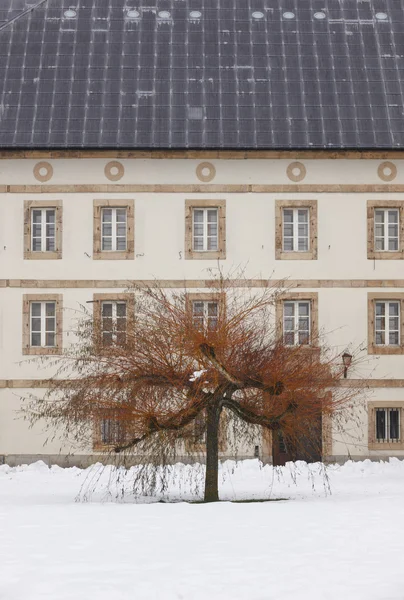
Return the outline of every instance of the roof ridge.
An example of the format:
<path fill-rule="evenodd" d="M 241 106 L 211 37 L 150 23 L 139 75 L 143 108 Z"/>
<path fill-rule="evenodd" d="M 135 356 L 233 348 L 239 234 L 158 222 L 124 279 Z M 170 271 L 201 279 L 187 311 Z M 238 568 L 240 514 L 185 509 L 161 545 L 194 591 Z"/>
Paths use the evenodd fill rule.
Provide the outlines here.
<path fill-rule="evenodd" d="M 0 27 L 0 31 L 4 30 L 6 28 L 17 20 L 26 15 L 27 13 L 32 12 L 41 5 L 48 1 L 46 0 L 40 0 L 36 5 L 32 6 L 33 5 L 30 6 L 21 13 L 17 15 L 5 23 L 1 26 Z"/>

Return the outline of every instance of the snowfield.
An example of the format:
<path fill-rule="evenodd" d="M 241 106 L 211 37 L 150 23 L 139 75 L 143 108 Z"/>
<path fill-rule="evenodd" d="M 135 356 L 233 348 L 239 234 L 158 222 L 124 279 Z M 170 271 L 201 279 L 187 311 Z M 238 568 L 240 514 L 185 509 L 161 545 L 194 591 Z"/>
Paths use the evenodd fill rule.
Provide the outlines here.
<path fill-rule="evenodd" d="M 14 468 L 0 465 L 0 600 L 7 600 L 290 600 L 404 600 L 404 461 L 391 459 L 380 463 L 366 461 L 327 468 L 328 483 L 324 477 L 322 465 L 290 464 L 278 471 L 268 466 L 260 468 L 258 461 L 226 462 L 221 468 L 221 498 L 239 500 L 248 496 L 258 498 L 284 498 L 288 501 L 244 503 L 223 502 L 218 504 L 158 503 L 149 498 L 136 503 L 132 497 L 120 499 L 121 482 L 116 485 L 113 468 L 69 469 L 49 468 L 42 463 Z M 192 468 L 178 465 L 169 487 L 172 498 L 193 498 L 188 481 Z M 97 490 L 90 493 L 97 480 Z"/>

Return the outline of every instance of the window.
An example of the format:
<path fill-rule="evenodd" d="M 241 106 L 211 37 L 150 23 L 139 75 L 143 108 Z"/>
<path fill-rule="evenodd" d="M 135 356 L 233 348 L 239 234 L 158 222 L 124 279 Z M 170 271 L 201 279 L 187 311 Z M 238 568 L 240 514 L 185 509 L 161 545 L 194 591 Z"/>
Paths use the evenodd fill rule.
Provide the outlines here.
<path fill-rule="evenodd" d="M 101 331 L 103 343 L 109 345 L 113 343 L 124 344 L 126 340 L 127 312 L 127 305 L 125 301 L 104 301 L 101 305 L 101 326 L 102 324 Z"/>
<path fill-rule="evenodd" d="M 283 250 L 287 252 L 307 252 L 309 249 L 309 209 L 289 208 L 283 208 Z"/>
<path fill-rule="evenodd" d="M 94 239 L 93 258 L 99 260 L 120 259 L 122 260 L 134 258 L 134 200 L 94 200 Z"/>
<path fill-rule="evenodd" d="M 276 224 L 275 241 L 276 259 L 317 260 L 317 201 L 307 201 L 299 200 L 285 201 L 277 200 L 275 204 L 275 220 Z"/>
<path fill-rule="evenodd" d="M 226 242 L 225 217 L 226 203 L 222 200 L 186 200 L 185 209 L 186 209 L 185 230 L 185 255 L 186 259 L 201 259 L 206 260 L 226 258 Z"/>
<path fill-rule="evenodd" d="M 376 251 L 398 251 L 399 247 L 399 213 L 398 209 L 375 209 L 374 218 L 374 236 L 375 234 L 374 246 Z"/>
<path fill-rule="evenodd" d="M 56 345 L 56 302 L 30 302 L 30 321 L 31 325 L 30 338 L 30 345 L 33 347 L 45 347 L 54 348 Z"/>
<path fill-rule="evenodd" d="M 50 209 L 37 208 L 39 209 L 32 209 L 31 214 L 32 251 L 35 252 L 51 252 L 55 251 L 56 243 L 56 227 L 55 227 L 56 211 L 54 208 Z"/>
<path fill-rule="evenodd" d="M 24 304 L 23 313 L 24 318 L 23 329 L 23 354 L 59 354 L 62 349 L 62 297 L 59 295 L 24 295 L 23 306 Z"/>
<path fill-rule="evenodd" d="M 291 292 L 282 294 L 277 300 L 276 307 L 276 316 L 277 332 L 278 336 L 286 346 L 317 346 L 318 330 L 318 294 L 313 292 Z"/>
<path fill-rule="evenodd" d="M 119 444 L 123 442 L 125 437 L 124 430 L 124 426 L 122 422 L 117 420 L 111 419 L 102 419 L 100 425 L 100 440 L 102 445 L 109 445 L 111 446 Z"/>
<path fill-rule="evenodd" d="M 58 259 L 62 258 L 61 246 L 62 230 L 62 205 L 61 201 L 25 201 L 24 231 L 24 259 Z"/>
<path fill-rule="evenodd" d="M 100 341 L 105 345 L 118 344 L 126 344 L 129 324 L 134 315 L 134 296 L 129 293 L 108 293 L 106 294 L 94 294 L 93 298 L 94 316 L 94 320 L 96 331 Z"/>
<path fill-rule="evenodd" d="M 126 208 L 102 208 L 102 251 L 126 251 L 127 239 L 126 223 L 127 223 L 127 213 Z"/>
<path fill-rule="evenodd" d="M 376 439 L 380 442 L 398 442 L 400 439 L 400 410 L 397 408 L 376 408 Z"/>
<path fill-rule="evenodd" d="M 404 401 L 374 401 L 368 403 L 368 421 L 369 425 L 368 436 L 368 444 L 370 450 L 404 450 L 404 445 L 402 424 L 404 413 Z"/>
<path fill-rule="evenodd" d="M 376 345 L 389 345 L 398 346 L 400 342 L 400 303 L 397 301 L 375 301 L 375 341 Z"/>
<path fill-rule="evenodd" d="M 310 301 L 284 301 L 283 306 L 283 334 L 284 344 L 289 346 L 302 345 L 308 345 L 310 342 Z"/>
<path fill-rule="evenodd" d="M 368 354 L 404 354 L 404 293 L 398 293 L 384 294 L 376 293 L 370 293 L 368 296 Z"/>
<path fill-rule="evenodd" d="M 206 329 L 213 330 L 217 329 L 219 313 L 219 301 L 197 300 L 192 300 L 192 310 L 193 322 L 196 328 L 202 331 Z"/>
<path fill-rule="evenodd" d="M 195 208 L 192 210 L 193 218 L 193 250 L 202 252 L 211 251 L 217 251 L 218 247 L 218 208 Z"/>
<path fill-rule="evenodd" d="M 395 201 L 391 200 L 377 201 L 371 201 L 367 202 L 368 238 L 368 246 L 367 253 L 368 259 L 394 259 L 392 260 L 404 259 L 404 201 Z"/>

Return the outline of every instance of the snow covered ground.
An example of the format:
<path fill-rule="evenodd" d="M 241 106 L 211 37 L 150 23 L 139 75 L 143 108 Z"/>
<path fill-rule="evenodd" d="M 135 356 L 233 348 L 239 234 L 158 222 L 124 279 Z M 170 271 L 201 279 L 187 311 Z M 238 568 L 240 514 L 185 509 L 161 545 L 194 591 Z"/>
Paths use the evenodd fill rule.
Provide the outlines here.
<path fill-rule="evenodd" d="M 181 503 L 169 504 L 118 500 L 120 486 L 111 483 L 109 496 L 106 486 L 112 475 L 111 471 L 47 468 L 43 463 L 15 468 L 0 465 L 0 600 L 7 600 L 265 600 L 404 600 L 404 461 L 392 460 L 381 463 L 361 462 L 331 467 L 328 471 L 331 494 L 327 491 L 321 465 L 291 464 L 278 472 L 269 467 L 260 469 L 257 461 L 226 462 L 221 471 L 221 497 L 230 500 L 242 499 L 248 495 L 257 498 L 287 498 L 287 501 L 255 503 L 223 503 L 212 505 Z M 172 497 L 192 497 L 187 485 L 190 467 L 178 466 L 170 487 Z M 86 494 L 100 474 L 97 492 Z M 81 489 L 81 502 L 74 501 Z"/>

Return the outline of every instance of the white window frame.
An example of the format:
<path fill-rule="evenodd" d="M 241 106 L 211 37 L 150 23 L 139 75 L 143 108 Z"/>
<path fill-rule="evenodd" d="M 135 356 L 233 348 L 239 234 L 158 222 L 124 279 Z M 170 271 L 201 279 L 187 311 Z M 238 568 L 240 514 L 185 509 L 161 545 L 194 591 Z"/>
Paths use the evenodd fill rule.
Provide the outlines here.
<path fill-rule="evenodd" d="M 128 211 L 126 206 L 116 207 L 106 206 L 101 208 L 101 252 L 126 252 L 128 243 Z M 117 213 L 120 210 L 124 211 L 125 215 L 125 248 L 117 248 L 117 244 L 118 238 L 122 240 L 123 236 L 118 236 L 117 226 L 118 228 Z M 111 211 L 111 222 L 106 222 L 107 224 L 111 223 L 111 236 L 104 235 L 104 216 L 106 211 Z M 111 249 L 104 249 L 104 239 L 111 239 Z"/>
<path fill-rule="evenodd" d="M 377 407 L 375 410 L 375 439 L 377 443 L 401 443 L 401 412 L 400 408 L 381 407 Z M 391 422 L 391 414 L 392 410 L 398 414 L 398 438 L 390 438 Z M 377 418 L 378 412 L 382 412 L 381 411 L 385 412 L 385 430 L 383 439 L 378 437 L 378 427 Z"/>
<path fill-rule="evenodd" d="M 400 333 L 401 325 L 401 305 L 399 300 L 375 300 L 374 307 L 374 335 L 375 345 L 381 347 L 400 347 L 401 341 L 401 331 Z M 389 309 L 391 304 L 394 304 L 398 306 L 398 315 L 394 315 L 390 316 Z M 385 319 L 385 329 L 377 329 L 377 319 L 380 317 Z M 398 334 L 398 343 L 394 344 L 390 343 L 390 333 L 397 332 Z M 384 336 L 385 342 L 380 344 L 377 343 L 377 334 L 380 332 L 384 332 Z M 397 329 L 390 329 L 390 318 L 397 319 L 398 323 Z M 377 305 L 384 305 L 384 315 L 377 315 Z"/>
<path fill-rule="evenodd" d="M 397 208 L 376 208 L 374 210 L 374 246 L 375 252 L 399 252 L 400 246 L 400 210 Z M 397 214 L 397 222 L 391 224 L 397 226 L 397 236 L 389 236 L 389 213 L 393 213 L 392 212 Z M 377 225 L 382 225 L 384 229 L 383 236 L 376 236 Z M 377 213 L 381 213 L 383 216 L 383 223 L 377 223 L 376 219 Z M 389 248 L 389 244 L 390 240 L 396 240 L 396 248 L 392 249 Z M 378 248 L 378 241 L 382 241 L 383 248 Z"/>
<path fill-rule="evenodd" d="M 216 329 L 219 317 L 220 306 L 218 300 L 213 300 L 203 299 L 199 300 L 195 299 L 196 300 L 192 300 L 192 317 L 194 325 L 198 328 L 198 324 L 202 323 L 202 327 L 200 329 L 212 331 Z M 195 304 L 203 304 L 203 315 L 195 314 L 195 313 Z M 216 315 L 209 315 L 209 305 L 214 304 L 217 308 Z M 214 327 L 211 326 L 212 321 L 216 321 L 216 326 Z"/>
<path fill-rule="evenodd" d="M 56 207 L 33 207 L 30 212 L 31 228 L 31 251 L 36 253 L 43 252 L 56 252 L 56 224 L 57 212 Z M 47 217 L 49 212 L 53 212 L 54 218 L 53 224 L 54 228 L 53 236 L 47 236 L 47 230 L 48 222 Z M 41 224 L 34 224 L 34 213 L 38 211 L 41 215 Z M 34 236 L 34 226 L 37 226 L 40 225 L 41 229 L 41 236 Z M 46 246 L 47 246 L 47 240 L 49 239 L 53 240 L 53 248 L 48 250 Z M 40 239 L 40 249 L 34 249 L 34 240 Z"/>
<path fill-rule="evenodd" d="M 102 445 L 110 446 L 114 446 L 118 443 L 122 443 L 125 437 L 123 433 L 124 428 L 122 422 L 116 419 L 110 418 L 105 418 L 100 421 L 100 440 Z"/>
<path fill-rule="evenodd" d="M 219 249 L 219 209 L 216 207 L 192 207 L 192 247 L 194 252 L 217 252 Z M 197 210 L 203 213 L 203 235 L 195 235 L 195 214 Z M 215 212 L 216 216 L 216 236 L 208 235 L 208 226 L 212 223 L 208 221 L 209 212 Z M 195 243 L 196 239 L 202 238 L 203 248 L 197 248 Z M 216 241 L 215 247 L 209 248 L 208 243 L 209 239 L 217 240 Z"/>
<path fill-rule="evenodd" d="M 310 300 L 291 300 L 283 300 L 282 310 L 283 312 L 282 318 L 283 340 L 285 345 L 290 347 L 303 345 L 307 346 L 311 344 L 312 332 L 311 328 L 312 308 L 312 304 Z M 308 315 L 300 316 L 299 313 L 299 309 L 300 305 L 308 305 Z M 285 315 L 285 305 L 294 305 L 293 315 Z M 300 325 L 299 321 L 301 317 L 308 321 L 308 329 L 300 329 Z M 308 334 L 307 342 L 303 343 L 300 343 L 299 336 L 303 332 Z M 294 323 L 293 329 L 286 329 L 285 323 L 289 319 L 293 319 Z M 287 342 L 286 339 L 287 334 L 293 332 L 294 336 L 294 340 L 293 344 Z"/>
<path fill-rule="evenodd" d="M 282 246 L 283 252 L 289 252 L 304 253 L 310 251 L 310 208 L 300 207 L 291 207 L 282 207 Z M 305 212 L 307 221 L 303 224 L 307 225 L 307 236 L 303 236 L 299 235 L 299 212 Z M 292 236 L 285 236 L 285 213 L 289 211 L 292 213 L 292 223 L 287 223 L 292 225 L 293 232 Z M 285 239 L 292 239 L 294 248 L 290 249 L 285 248 Z M 300 238 L 306 240 L 308 246 L 303 249 L 299 250 L 299 242 Z"/>
<path fill-rule="evenodd" d="M 124 300 L 106 300 L 101 300 L 101 336 L 104 343 L 105 341 L 104 334 L 108 334 L 111 333 L 111 343 L 118 343 L 118 334 L 124 331 L 126 337 L 128 318 L 128 302 Z M 103 307 L 106 305 L 112 305 L 112 317 L 104 317 L 103 312 Z M 118 317 L 117 313 L 117 309 L 118 305 L 125 305 L 125 317 Z M 117 326 L 118 319 L 125 319 L 125 329 L 118 331 Z M 104 329 L 104 319 L 108 319 L 106 318 L 111 319 L 111 330 Z"/>
<path fill-rule="evenodd" d="M 30 312 L 29 316 L 30 330 L 30 347 L 35 348 L 57 348 L 57 306 L 56 301 L 40 301 L 34 300 L 30 302 Z M 52 304 L 54 308 L 54 316 L 46 316 L 46 305 Z M 49 332 L 54 335 L 54 344 L 50 345 L 46 345 L 46 336 Z M 35 317 L 32 313 L 34 303 L 40 305 L 40 315 Z M 40 319 L 40 331 L 34 331 L 32 326 L 33 324 L 33 319 Z M 33 335 L 40 333 L 40 345 L 34 344 L 32 343 Z M 52 319 L 54 323 L 54 329 L 47 329 L 49 319 Z"/>

